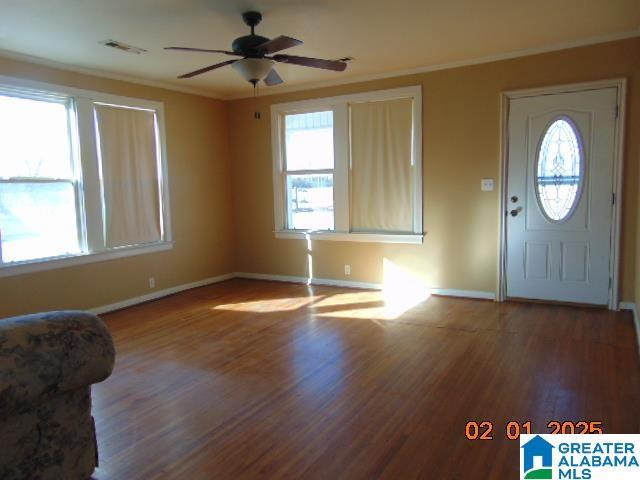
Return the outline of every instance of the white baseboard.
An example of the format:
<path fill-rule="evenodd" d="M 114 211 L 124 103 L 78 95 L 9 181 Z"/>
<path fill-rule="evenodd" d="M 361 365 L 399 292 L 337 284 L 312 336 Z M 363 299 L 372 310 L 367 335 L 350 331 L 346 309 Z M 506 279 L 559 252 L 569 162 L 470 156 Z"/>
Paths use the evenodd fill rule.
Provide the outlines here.
<path fill-rule="evenodd" d="M 130 298 L 119 302 L 90 309 L 88 311 L 97 315 L 121 309 L 174 294 L 183 291 L 220 282 L 234 278 L 234 274 L 230 273 L 185 284 L 180 285 L 166 289 L 157 291 L 141 296 Z"/>
<path fill-rule="evenodd" d="M 634 303 L 632 302 L 620 302 L 619 305 L 619 309 L 622 310 L 627 310 L 632 311 L 636 309 L 636 307 Z"/>
<path fill-rule="evenodd" d="M 633 302 L 620 302 L 619 306 L 621 310 L 628 310 L 632 312 L 635 326 L 638 343 L 638 348 L 640 353 L 640 319 L 638 313 L 637 305 Z"/>
<path fill-rule="evenodd" d="M 380 283 L 375 283 L 341 280 L 331 279 L 313 278 L 309 281 L 308 277 L 297 276 L 275 275 L 257 273 L 241 272 L 235 272 L 236 278 L 243 278 L 276 281 L 307 284 L 336 286 L 350 288 L 368 289 L 381 290 L 384 286 Z M 430 289 L 430 293 L 436 295 L 458 297 L 495 300 L 495 294 L 491 292 L 450 289 Z"/>

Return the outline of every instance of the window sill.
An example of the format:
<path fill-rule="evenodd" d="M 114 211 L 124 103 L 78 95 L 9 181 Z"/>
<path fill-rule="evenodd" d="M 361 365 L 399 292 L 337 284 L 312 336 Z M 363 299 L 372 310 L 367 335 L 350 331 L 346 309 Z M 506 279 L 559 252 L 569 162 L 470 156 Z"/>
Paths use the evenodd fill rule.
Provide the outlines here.
<path fill-rule="evenodd" d="M 282 239 L 302 239 L 337 241 L 358 242 L 381 243 L 410 244 L 423 244 L 423 234 L 397 234 L 375 233 L 351 233 L 341 232 L 319 231 L 280 230 L 275 232 L 275 238 Z"/>
<path fill-rule="evenodd" d="M 82 254 L 19 262 L 0 265 L 0 278 L 25 274 L 92 263 L 133 256 L 170 250 L 173 248 L 173 242 L 162 242 L 153 244 L 128 247 L 95 253 Z"/>

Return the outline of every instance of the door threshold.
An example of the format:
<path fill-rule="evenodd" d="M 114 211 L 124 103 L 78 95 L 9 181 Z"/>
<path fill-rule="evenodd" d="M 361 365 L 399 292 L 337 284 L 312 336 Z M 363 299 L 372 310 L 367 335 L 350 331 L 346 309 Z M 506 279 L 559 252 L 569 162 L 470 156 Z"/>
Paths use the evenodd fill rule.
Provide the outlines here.
<path fill-rule="evenodd" d="M 534 299 L 518 297 L 507 297 L 506 302 L 524 303 L 545 304 L 557 306 L 574 307 L 581 308 L 604 309 L 608 309 L 608 305 L 604 304 L 595 304 L 572 302 L 551 300 L 539 299 Z"/>

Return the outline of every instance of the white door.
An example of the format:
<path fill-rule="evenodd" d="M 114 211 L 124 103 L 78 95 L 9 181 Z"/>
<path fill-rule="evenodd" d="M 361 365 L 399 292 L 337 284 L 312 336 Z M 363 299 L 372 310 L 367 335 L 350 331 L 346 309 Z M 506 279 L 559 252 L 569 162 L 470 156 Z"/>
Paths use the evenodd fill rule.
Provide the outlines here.
<path fill-rule="evenodd" d="M 510 103 L 508 127 L 508 154 L 506 242 L 507 250 L 506 281 L 508 297 L 605 305 L 609 302 L 610 277 L 611 228 L 613 209 L 613 175 L 617 102 L 617 88 L 600 89 L 513 99 Z"/>

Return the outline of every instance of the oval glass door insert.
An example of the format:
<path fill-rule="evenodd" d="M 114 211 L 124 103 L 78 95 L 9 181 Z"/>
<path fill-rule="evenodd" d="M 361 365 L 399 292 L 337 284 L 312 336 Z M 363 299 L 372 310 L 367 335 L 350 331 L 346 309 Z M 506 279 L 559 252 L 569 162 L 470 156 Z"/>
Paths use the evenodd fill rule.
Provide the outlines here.
<path fill-rule="evenodd" d="M 538 153 L 535 178 L 537 199 L 543 213 L 548 220 L 555 222 L 562 222 L 568 220 L 573 213 L 579 201 L 584 177 L 584 162 L 579 133 L 572 123 L 565 118 L 560 118 L 551 123 L 543 136 Z"/>

